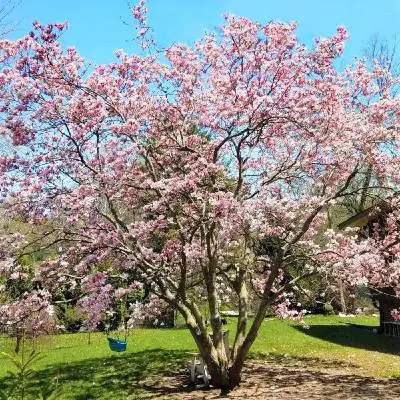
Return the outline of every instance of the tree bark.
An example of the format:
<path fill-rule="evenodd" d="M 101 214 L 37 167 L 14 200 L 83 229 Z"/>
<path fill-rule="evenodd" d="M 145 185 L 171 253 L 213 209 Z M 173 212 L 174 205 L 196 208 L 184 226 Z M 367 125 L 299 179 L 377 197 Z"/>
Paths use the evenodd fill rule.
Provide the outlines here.
<path fill-rule="evenodd" d="M 339 280 L 339 293 L 340 297 L 341 311 L 345 314 L 347 314 L 347 308 L 345 298 L 344 288 L 344 284 L 343 284 L 342 280 Z"/>
<path fill-rule="evenodd" d="M 15 353 L 17 353 L 18 354 L 20 350 L 22 338 L 22 335 L 18 334 L 17 333 L 16 340 Z"/>
<path fill-rule="evenodd" d="M 230 366 L 226 363 L 221 364 L 207 364 L 208 369 L 211 376 L 211 384 L 216 388 L 221 390 L 221 395 L 226 395 L 235 388 L 240 385 L 242 373 L 243 363 L 235 364 Z"/>

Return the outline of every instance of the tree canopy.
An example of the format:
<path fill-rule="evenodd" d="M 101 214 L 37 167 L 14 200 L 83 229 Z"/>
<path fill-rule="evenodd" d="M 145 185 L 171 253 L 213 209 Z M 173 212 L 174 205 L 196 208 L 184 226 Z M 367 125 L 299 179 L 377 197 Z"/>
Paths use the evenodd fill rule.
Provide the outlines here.
<path fill-rule="evenodd" d="M 36 239 L 41 250 L 51 246 L 59 250 L 36 267 L 37 292 L 23 295 L 36 301 L 42 296 L 46 308 L 50 302 L 54 289 L 81 286 L 83 297 L 79 300 L 88 313 L 89 322 L 95 327 L 120 296 L 147 287 L 152 296 L 142 311 L 156 312 L 162 302 L 182 313 L 217 386 L 227 390 L 239 384 L 241 368 L 269 306 L 281 317 L 301 317 L 303 310 L 292 303 L 292 293 L 301 280 L 319 271 L 333 282 L 339 277 L 355 284 L 366 281 L 374 285 L 399 285 L 396 193 L 399 177 L 399 100 L 391 90 L 395 80 L 378 64 L 370 71 L 362 60 L 340 72 L 334 62 L 342 54 L 348 32 L 341 26 L 333 37 L 318 39 L 310 50 L 297 41 L 295 24 L 272 22 L 264 24 L 229 15 L 219 33 L 209 33 L 191 47 L 177 43 L 164 50 L 135 56 L 119 51 L 115 62 L 91 68 L 74 48 L 64 49 L 58 40 L 66 25 L 34 25 L 34 30 L 19 40 L 0 40 L 0 81 L 1 135 L 8 150 L 0 157 L 1 195 L 8 213 L 34 225 L 47 226 Z M 367 183 L 390 191 L 393 211 L 388 224 L 390 233 L 384 240 L 378 235 L 360 243 L 354 235 L 327 229 L 328 207 L 360 190 L 352 185 L 364 171 L 364 165 L 371 165 L 379 180 Z M 5 277 L 22 267 L 19 262 L 27 241 L 24 235 L 14 235 L 2 243 L 1 274 Z M 224 347 L 220 307 L 225 300 L 237 305 L 239 313 L 233 347 L 229 359 Z M 144 48 L 151 45 L 143 1 L 134 10 Z M 210 335 L 200 304 L 207 303 L 211 326 Z M 385 87 L 376 87 L 377 76 L 385 76 Z M 140 303 L 131 310 L 134 318 L 142 309 Z M 255 309 L 254 319 L 247 318 L 250 305 Z"/>

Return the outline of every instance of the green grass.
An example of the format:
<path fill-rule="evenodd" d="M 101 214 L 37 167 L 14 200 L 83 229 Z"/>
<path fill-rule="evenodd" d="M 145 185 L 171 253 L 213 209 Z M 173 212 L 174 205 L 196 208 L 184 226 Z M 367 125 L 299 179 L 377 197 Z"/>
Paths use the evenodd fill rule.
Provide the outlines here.
<path fill-rule="evenodd" d="M 159 376 L 179 370 L 190 357 L 190 353 L 196 351 L 193 341 L 188 331 L 183 328 L 173 329 L 139 329 L 131 330 L 128 339 L 128 351 L 122 354 L 112 353 L 108 348 L 105 335 L 101 333 L 91 334 L 91 345 L 86 334 L 68 334 L 39 338 L 33 344 L 44 357 L 35 367 L 35 372 L 29 386 L 32 399 L 41 399 L 36 393 L 42 387 L 57 388 L 52 398 L 61 400 L 120 399 L 133 399 L 140 398 L 143 391 L 141 381 L 150 375 Z M 310 329 L 305 329 L 299 325 L 274 319 L 264 322 L 252 350 L 251 357 L 266 358 L 275 362 L 297 360 L 322 361 L 357 367 L 357 374 L 386 377 L 400 377 L 400 338 L 392 338 L 376 335 L 364 326 L 377 326 L 377 317 L 361 317 L 349 318 L 313 316 L 305 319 Z M 8 388 L 6 374 L 12 367 L 6 359 L 0 357 L 0 391 L 6 392 Z M 12 351 L 14 340 L 2 338 L 0 342 L 0 351 Z M 233 340 L 234 320 L 230 320 L 228 326 Z M 148 394 L 153 388 L 146 388 Z"/>
<path fill-rule="evenodd" d="M 335 317 L 313 316 L 305 319 L 310 328 L 304 328 L 300 325 L 296 325 L 277 320 L 265 322 L 251 351 L 255 355 L 270 353 L 293 357 L 299 357 L 316 358 L 324 360 L 338 361 L 355 365 L 359 374 L 381 377 L 400 377 L 400 338 L 387 337 L 373 333 L 371 329 L 365 328 L 378 326 L 378 319 L 372 316 L 352 317 Z"/>

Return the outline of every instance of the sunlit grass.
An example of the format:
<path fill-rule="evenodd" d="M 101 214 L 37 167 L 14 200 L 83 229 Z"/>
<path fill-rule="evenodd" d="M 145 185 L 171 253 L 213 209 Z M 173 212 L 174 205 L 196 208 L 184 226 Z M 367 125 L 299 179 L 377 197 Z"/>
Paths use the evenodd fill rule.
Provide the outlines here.
<path fill-rule="evenodd" d="M 187 329 L 183 327 L 171 329 L 134 329 L 129 332 L 127 352 L 121 354 L 113 353 L 109 350 L 105 333 L 92 333 L 88 344 L 89 335 L 85 333 L 57 335 L 36 339 L 34 343 L 25 343 L 28 349 L 34 346 L 44 357 L 36 366 L 35 380 L 31 385 L 32 392 L 41 385 L 53 384 L 60 390 L 54 398 L 61 399 L 132 399 L 141 393 L 138 383 L 149 375 L 169 374 L 181 368 L 196 350 L 192 339 Z M 266 358 L 273 361 L 297 359 L 301 359 L 337 361 L 345 365 L 353 366 L 358 374 L 385 377 L 400 376 L 400 338 L 392 338 L 378 335 L 368 328 L 378 324 L 377 318 L 372 316 L 351 318 L 312 316 L 305 319 L 307 327 L 286 321 L 271 319 L 264 322 L 252 350 L 251 357 Z M 11 352 L 15 344 L 14 340 L 1 338 L 0 343 L 0 351 Z M 0 378 L 5 376 L 11 365 L 6 359 L 0 357 Z M 230 319 L 227 326 L 232 342 L 235 319 Z M 0 390 L 7 388 L 7 379 L 1 379 Z"/>

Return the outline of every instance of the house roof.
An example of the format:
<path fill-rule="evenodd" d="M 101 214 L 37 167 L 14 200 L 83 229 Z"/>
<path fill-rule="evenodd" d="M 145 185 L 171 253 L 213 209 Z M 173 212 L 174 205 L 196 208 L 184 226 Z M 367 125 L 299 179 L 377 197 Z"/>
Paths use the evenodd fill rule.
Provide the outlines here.
<path fill-rule="evenodd" d="M 384 213 L 388 212 L 390 207 L 388 203 L 382 201 L 380 204 L 372 206 L 362 211 L 339 224 L 338 227 L 340 229 L 344 229 L 348 227 L 363 227 L 367 225 L 372 220 L 376 219 Z"/>

